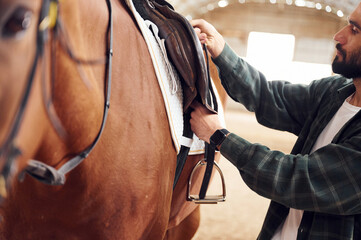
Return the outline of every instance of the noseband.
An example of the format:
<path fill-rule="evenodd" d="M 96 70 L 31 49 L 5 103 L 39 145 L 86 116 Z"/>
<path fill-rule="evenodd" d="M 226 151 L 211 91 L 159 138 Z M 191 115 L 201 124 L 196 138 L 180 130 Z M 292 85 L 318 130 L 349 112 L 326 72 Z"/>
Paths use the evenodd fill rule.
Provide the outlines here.
<path fill-rule="evenodd" d="M 4 159 L 5 163 L 0 175 L 0 200 L 6 196 L 6 190 L 9 186 L 16 169 L 16 157 L 22 152 L 15 146 L 14 142 L 20 128 L 29 98 L 30 92 L 32 87 L 37 66 L 38 66 L 39 58 L 43 56 L 44 46 L 48 39 L 49 29 L 55 32 L 59 29 L 58 6 L 58 0 L 44 0 L 41 8 L 37 32 L 36 50 L 35 55 L 27 81 L 24 93 L 17 111 L 9 134 L 0 150 L 0 159 Z M 75 157 L 71 159 L 58 170 L 39 161 L 34 160 L 30 160 L 24 172 L 25 172 L 44 183 L 52 185 L 61 185 L 65 183 L 65 174 L 69 172 L 81 163 L 91 152 L 97 143 L 104 129 L 110 103 L 111 74 L 112 58 L 113 52 L 112 48 L 113 42 L 113 31 L 112 8 L 110 0 L 106 0 L 109 12 L 109 20 L 107 32 L 108 40 L 107 44 L 106 69 L 105 84 L 106 88 L 105 95 L 105 102 L 102 125 L 95 139 L 88 147 Z M 99 63 L 99 61 L 87 61 L 76 58 L 68 48 L 65 49 L 72 60 L 79 64 L 92 64 Z"/>

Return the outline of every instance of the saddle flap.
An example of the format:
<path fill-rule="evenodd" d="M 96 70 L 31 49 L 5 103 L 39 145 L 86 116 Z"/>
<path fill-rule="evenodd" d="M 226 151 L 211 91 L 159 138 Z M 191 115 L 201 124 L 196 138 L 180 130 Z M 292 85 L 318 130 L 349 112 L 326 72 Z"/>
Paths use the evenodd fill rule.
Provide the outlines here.
<path fill-rule="evenodd" d="M 212 107 L 212 103 L 211 88 L 210 79 L 208 76 L 208 72 L 201 44 L 193 28 L 187 19 L 166 5 L 160 5 L 155 1 L 153 4 L 160 13 L 168 20 L 168 24 L 174 29 L 172 30 L 180 33 L 177 35 L 173 35 L 178 39 L 174 42 L 169 42 L 167 50 L 171 55 L 173 62 L 178 70 L 178 68 L 191 73 L 188 79 L 187 79 L 182 76 L 185 82 L 191 87 L 195 86 L 201 103 L 214 113 L 218 112 L 216 108 Z M 177 52 L 171 50 L 176 48 L 180 48 L 182 52 L 181 57 L 176 58 Z M 194 99 L 186 99 L 184 108 L 186 110 Z M 178 46 L 175 48 L 175 42 Z"/>

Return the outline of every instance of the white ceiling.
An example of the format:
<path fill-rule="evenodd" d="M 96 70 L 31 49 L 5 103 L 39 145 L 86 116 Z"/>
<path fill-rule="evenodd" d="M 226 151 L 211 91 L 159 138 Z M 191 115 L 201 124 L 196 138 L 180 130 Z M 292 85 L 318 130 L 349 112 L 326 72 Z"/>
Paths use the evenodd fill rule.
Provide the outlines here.
<path fill-rule="evenodd" d="M 344 16 L 348 16 L 356 7 L 361 1 L 355 0 L 296 0 L 168 0 L 174 6 L 175 10 L 189 17 L 195 17 L 207 13 L 207 12 L 219 7 L 223 4 L 227 6 L 234 3 L 245 4 L 253 2 L 260 3 L 266 3 L 295 5 L 301 7 L 305 7 L 314 8 L 318 7 L 325 11 L 330 11 L 336 14 L 340 9 L 344 15 Z"/>

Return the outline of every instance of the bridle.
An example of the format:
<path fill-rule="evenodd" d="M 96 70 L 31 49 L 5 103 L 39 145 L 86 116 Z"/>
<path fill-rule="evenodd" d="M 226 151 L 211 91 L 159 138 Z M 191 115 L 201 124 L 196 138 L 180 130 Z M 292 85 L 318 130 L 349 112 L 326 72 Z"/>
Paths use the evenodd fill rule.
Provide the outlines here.
<path fill-rule="evenodd" d="M 0 200 L 6 197 L 6 190 L 9 186 L 16 169 L 16 157 L 22 152 L 15 146 L 14 142 L 20 128 L 33 84 L 35 74 L 38 64 L 40 58 L 43 57 L 45 44 L 48 40 L 50 31 L 59 32 L 61 28 L 61 22 L 59 16 L 59 4 L 58 0 L 43 0 L 37 29 L 36 50 L 34 58 L 30 72 L 28 76 L 24 92 L 9 133 L 0 149 L 0 159 L 5 159 L 5 163 L 3 168 L 0 173 Z M 98 141 L 104 129 L 110 104 L 111 75 L 113 50 L 113 27 L 112 8 L 110 0 L 106 0 L 109 12 L 109 19 L 107 31 L 107 49 L 105 61 L 106 62 L 105 81 L 105 100 L 103 118 L 99 132 L 91 144 L 87 148 L 64 164 L 58 170 L 37 160 L 30 160 L 27 167 L 24 171 L 41 182 L 52 185 L 63 185 L 65 182 L 65 174 L 71 171 L 77 166 L 91 153 Z M 98 64 L 100 61 L 90 60 L 83 60 L 76 57 L 67 46 L 63 45 L 70 58 L 78 64 Z M 52 41 L 57 40 L 53 37 Z"/>
<path fill-rule="evenodd" d="M 48 14 L 50 6 L 49 1 L 44 1 L 40 12 L 39 21 L 36 37 L 36 50 L 34 58 L 30 72 L 28 76 L 23 96 L 20 103 L 16 113 L 14 119 L 11 129 L 4 143 L 0 149 L 0 158 L 5 159 L 5 163 L 1 171 L 0 180 L 0 192 L 2 196 L 6 195 L 6 188 L 9 186 L 11 177 L 12 177 L 16 169 L 16 162 L 15 160 L 18 155 L 21 154 L 20 150 L 14 145 L 14 141 L 20 128 L 23 117 L 28 101 L 31 89 L 34 81 L 34 77 L 38 63 L 39 58 L 43 55 L 44 45 L 46 41 L 47 31 L 49 29 L 41 28 L 40 26 L 43 21 L 47 18 L 49 18 Z"/>

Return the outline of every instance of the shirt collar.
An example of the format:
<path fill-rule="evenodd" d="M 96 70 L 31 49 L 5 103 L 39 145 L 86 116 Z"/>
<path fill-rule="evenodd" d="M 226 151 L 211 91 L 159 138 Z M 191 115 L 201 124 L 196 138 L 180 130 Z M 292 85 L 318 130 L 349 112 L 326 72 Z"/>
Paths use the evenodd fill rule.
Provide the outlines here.
<path fill-rule="evenodd" d="M 337 90 L 338 96 L 340 101 L 342 101 L 342 102 L 353 93 L 357 90 L 356 89 L 352 81 L 349 83 L 348 83 Z"/>

